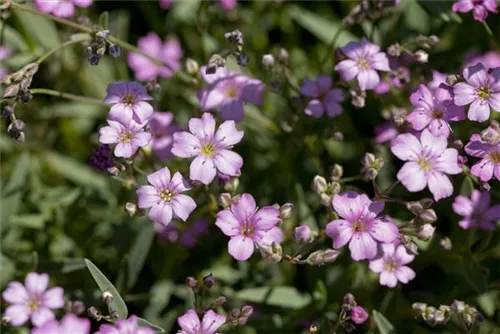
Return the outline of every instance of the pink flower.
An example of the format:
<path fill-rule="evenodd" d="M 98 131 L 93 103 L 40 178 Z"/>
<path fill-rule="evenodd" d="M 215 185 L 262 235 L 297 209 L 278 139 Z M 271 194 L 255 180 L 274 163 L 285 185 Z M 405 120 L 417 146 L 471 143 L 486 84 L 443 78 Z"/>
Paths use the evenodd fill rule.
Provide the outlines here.
<path fill-rule="evenodd" d="M 340 115 L 342 111 L 341 103 L 344 99 L 343 89 L 331 89 L 332 83 L 331 77 L 327 76 L 317 76 L 316 81 L 309 80 L 305 80 L 301 88 L 301 94 L 312 99 L 308 104 L 304 111 L 304 113 L 315 118 L 320 118 L 326 112 L 329 117 L 332 117 Z"/>
<path fill-rule="evenodd" d="M 244 101 L 258 105 L 263 104 L 263 91 L 265 87 L 263 83 L 259 80 L 248 77 L 244 75 L 229 71 L 225 68 L 218 68 L 215 74 L 205 74 L 206 67 L 201 67 L 201 73 L 202 77 L 210 86 L 201 89 L 198 95 L 202 109 L 208 111 L 219 107 L 221 120 L 233 120 L 240 123 L 244 117 Z"/>
<path fill-rule="evenodd" d="M 222 9 L 226 11 L 230 11 L 236 8 L 237 2 L 237 0 L 220 0 L 220 5 Z"/>
<path fill-rule="evenodd" d="M 234 121 L 224 121 L 215 132 L 216 123 L 214 117 L 208 113 L 204 113 L 201 118 L 191 118 L 188 123 L 189 132 L 178 132 L 173 135 L 174 141 L 172 149 L 172 153 L 178 157 L 187 158 L 196 157 L 192 162 L 190 166 L 190 179 L 207 185 L 211 183 L 215 177 L 217 171 L 230 176 L 236 176 L 243 164 L 243 160 L 241 156 L 231 150 L 232 146 L 240 142 L 243 137 L 243 132 L 236 129 Z"/>
<path fill-rule="evenodd" d="M 411 95 L 410 100 L 415 109 L 405 118 L 412 126 L 416 130 L 421 131 L 427 127 L 434 136 L 441 136 L 449 137 L 451 130 L 449 122 L 454 121 L 465 120 L 465 115 L 464 108 L 456 106 L 453 102 L 453 91 L 451 87 L 442 84 L 433 93 L 424 85 L 420 85 L 419 89 Z"/>
<path fill-rule="evenodd" d="M 413 261 L 415 256 L 408 254 L 404 246 L 404 245 L 395 246 L 394 244 L 383 244 L 381 248 L 383 254 L 374 260 L 370 261 L 369 267 L 372 272 L 380 273 L 379 283 L 382 285 L 393 288 L 396 287 L 398 281 L 405 284 L 414 279 L 416 275 L 414 271 L 409 267 L 405 265 Z"/>
<path fill-rule="evenodd" d="M 312 235 L 311 230 L 309 226 L 305 224 L 299 226 L 294 229 L 294 239 L 298 244 L 306 243 L 310 242 L 312 239 Z"/>
<path fill-rule="evenodd" d="M 468 59 L 467 63 L 464 67 L 468 67 L 476 65 L 481 62 L 485 68 L 488 69 L 493 69 L 497 67 L 500 67 L 500 53 L 496 51 L 490 51 L 483 54 L 480 54 L 476 53 L 468 57 Z"/>
<path fill-rule="evenodd" d="M 385 78 L 386 79 L 381 80 L 379 84 L 374 88 L 374 92 L 378 94 L 385 94 L 391 91 L 392 86 L 393 88 L 400 89 L 406 86 L 410 81 L 410 72 L 408 68 L 401 65 L 399 61 L 393 57 L 389 57 L 389 65 L 391 70 Z"/>
<path fill-rule="evenodd" d="M 160 3 L 160 7 L 163 9 L 169 9 L 173 3 L 175 1 L 173 0 L 160 0 L 159 3 Z"/>
<path fill-rule="evenodd" d="M 427 86 L 431 92 L 433 92 L 442 84 L 446 84 L 446 79 L 448 75 L 446 74 L 441 73 L 437 71 L 433 70 L 432 73 L 432 79 L 428 84 Z"/>
<path fill-rule="evenodd" d="M 217 334 L 216 332 L 226 321 L 226 316 L 216 313 L 212 310 L 208 310 L 203 316 L 201 322 L 195 310 L 191 309 L 177 319 L 178 325 L 182 328 L 176 334 Z"/>
<path fill-rule="evenodd" d="M 172 112 L 154 112 L 152 117 L 149 122 L 149 126 L 152 136 L 151 145 L 154 152 L 160 161 L 164 161 L 168 160 L 173 157 L 171 150 L 173 143 L 173 133 L 180 131 L 182 129 L 173 123 L 174 116 Z"/>
<path fill-rule="evenodd" d="M 333 248 L 339 249 L 349 243 L 349 247 L 352 258 L 356 261 L 375 258 L 377 252 L 377 244 L 380 242 L 386 243 L 394 241 L 398 237 L 399 233 L 398 228 L 390 218 L 379 216 L 384 208 L 384 203 L 380 201 L 376 202 L 372 202 L 367 195 L 354 192 L 347 192 L 342 195 L 335 195 L 332 201 L 333 207 L 341 219 L 334 220 L 327 224 L 325 231 L 327 236 L 333 239 Z"/>
<path fill-rule="evenodd" d="M 128 57 L 128 63 L 134 72 L 137 79 L 141 81 L 146 81 L 156 79 L 159 75 L 165 78 L 169 78 L 174 75 L 174 71 L 180 70 L 181 66 L 181 62 L 180 61 L 183 55 L 182 49 L 177 39 L 173 38 L 169 38 L 163 43 L 158 35 L 150 31 L 146 36 L 142 37 L 138 40 L 138 48 L 142 51 L 151 56 L 159 59 L 165 64 L 162 66 L 154 63 L 146 57 L 137 53 L 130 53 Z"/>
<path fill-rule="evenodd" d="M 356 307 L 352 308 L 350 315 L 353 322 L 357 324 L 362 324 L 367 320 L 369 316 L 365 309 L 363 307 L 359 306 L 354 306 Z"/>
<path fill-rule="evenodd" d="M 135 316 L 131 316 L 127 319 L 123 319 L 116 321 L 116 323 L 112 325 L 110 324 L 104 324 L 99 327 L 99 331 L 94 334 L 153 334 L 156 332 L 152 328 L 148 327 L 140 327 L 138 323 L 138 318 Z"/>
<path fill-rule="evenodd" d="M 186 221 L 192 211 L 196 208 L 196 204 L 192 198 L 181 193 L 191 189 L 179 172 L 175 173 L 172 178 L 169 168 L 165 167 L 147 176 L 148 182 L 152 185 L 144 185 L 138 188 L 136 192 L 138 196 L 138 208 L 150 208 L 148 215 L 150 219 L 166 226 L 169 224 L 173 217 Z"/>
<path fill-rule="evenodd" d="M 468 118 L 475 121 L 482 122 L 487 120 L 490 115 L 490 108 L 496 111 L 500 111 L 500 68 L 495 69 L 490 75 L 481 63 L 464 69 L 463 74 L 466 82 L 460 82 L 454 85 L 454 101 L 457 106 L 462 106 L 471 104 L 468 113 Z"/>
<path fill-rule="evenodd" d="M 390 71 L 389 63 L 386 54 L 380 51 L 380 47 L 377 45 L 369 42 L 366 38 L 362 38 L 361 43 L 351 42 L 339 49 L 348 59 L 342 61 L 335 66 L 335 69 L 340 73 L 344 80 L 348 81 L 357 78 L 358 84 L 361 90 L 366 90 L 373 89 L 379 84 L 380 80 L 379 74 L 375 71 Z"/>
<path fill-rule="evenodd" d="M 69 313 L 64 316 L 60 322 L 56 320 L 52 320 L 44 323 L 41 327 L 35 328 L 31 331 L 31 334 L 69 334 L 67 333 L 76 334 L 90 334 L 90 322 L 88 319 L 80 318 L 73 314 Z"/>
<path fill-rule="evenodd" d="M 103 144 L 116 144 L 114 151 L 114 155 L 117 157 L 129 158 L 133 156 L 140 147 L 144 147 L 148 145 L 151 138 L 151 134 L 143 130 L 143 127 L 132 121 L 126 126 L 117 121 L 107 120 L 109 125 L 104 127 L 99 130 L 99 142 Z"/>
<path fill-rule="evenodd" d="M 40 274 L 32 272 L 27 274 L 24 285 L 16 281 L 9 283 L 7 289 L 3 292 L 2 296 L 5 301 L 10 304 L 4 311 L 4 316 L 7 317 L 9 324 L 16 327 L 23 325 L 30 319 L 32 324 L 37 327 L 41 326 L 45 323 L 54 319 L 53 309 L 63 308 L 64 304 L 63 290 L 60 286 L 48 289 L 49 276 L 46 274 Z"/>
<path fill-rule="evenodd" d="M 132 121 L 142 124 L 149 120 L 153 114 L 153 107 L 148 103 L 144 101 L 152 100 L 152 97 L 147 94 L 146 88 L 136 82 L 116 82 L 108 85 L 107 90 L 107 95 L 104 100 L 104 103 L 112 105 L 108 117 L 108 119 L 119 122 L 123 124 L 128 124 Z"/>
<path fill-rule="evenodd" d="M 375 127 L 375 136 L 376 134 L 375 141 L 378 143 L 384 143 L 391 140 L 396 137 L 399 133 L 399 131 L 395 124 L 392 122 L 387 122 L 382 124 Z"/>
<path fill-rule="evenodd" d="M 34 0 L 36 7 L 42 12 L 46 13 L 50 13 L 58 17 L 70 17 L 74 15 L 75 11 L 75 6 L 85 8 L 92 4 L 93 0 Z"/>
<path fill-rule="evenodd" d="M 460 0 L 453 4 L 452 9 L 455 12 L 460 12 L 464 13 L 472 10 L 474 19 L 478 21 L 482 22 L 486 19 L 488 15 L 488 11 L 493 13 L 497 13 L 497 0 Z"/>
<path fill-rule="evenodd" d="M 500 141 L 495 141 L 489 142 L 482 139 L 480 135 L 476 134 L 473 134 L 470 139 L 469 143 L 465 147 L 466 154 L 476 157 L 481 158 L 481 160 L 472 166 L 471 171 L 472 174 L 478 177 L 484 182 L 488 181 L 493 177 L 500 181 Z"/>
<path fill-rule="evenodd" d="M 460 215 L 464 218 L 459 222 L 459 226 L 466 230 L 474 227 L 478 227 L 486 231 L 491 231 L 496 230 L 495 221 L 500 220 L 500 204 L 495 205 L 490 207 L 490 194 L 486 192 L 481 192 L 477 190 L 473 190 L 470 198 L 460 195 L 455 198 L 453 205 L 453 210 L 456 214 Z"/>
<path fill-rule="evenodd" d="M 451 148 L 447 148 L 447 138 L 443 136 L 433 136 L 427 128 L 421 133 L 420 140 L 414 134 L 404 134 L 400 135 L 393 140 L 391 144 L 391 150 L 393 154 L 403 161 L 407 161 L 399 171 L 397 175 L 398 180 L 411 192 L 417 192 L 422 190 L 428 186 L 436 201 L 451 196 L 453 192 L 453 186 L 446 174 L 458 174 L 462 171 L 458 164 L 458 153 L 456 149 Z"/>
<path fill-rule="evenodd" d="M 255 199 L 249 194 L 242 194 L 240 198 L 232 203 L 230 207 L 222 211 L 217 214 L 216 224 L 224 234 L 230 237 L 228 248 L 229 254 L 239 261 L 244 261 L 250 258 L 254 250 L 254 245 L 261 246 L 266 245 L 270 245 L 274 242 L 281 243 L 283 235 L 280 229 L 276 225 L 280 222 L 279 214 L 279 210 L 272 206 L 267 206 L 257 209 Z"/>

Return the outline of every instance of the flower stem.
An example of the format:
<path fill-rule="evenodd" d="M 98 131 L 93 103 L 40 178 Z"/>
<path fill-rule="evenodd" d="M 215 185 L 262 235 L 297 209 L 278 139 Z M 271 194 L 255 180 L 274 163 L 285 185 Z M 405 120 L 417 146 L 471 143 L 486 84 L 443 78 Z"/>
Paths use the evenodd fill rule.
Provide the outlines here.
<path fill-rule="evenodd" d="M 35 89 L 30 89 L 31 94 L 35 95 L 36 94 L 48 95 L 62 98 L 75 101 L 93 104 L 96 104 L 105 106 L 105 105 L 101 100 L 93 98 L 63 92 L 49 89 L 41 88 L 33 88 Z"/>
<path fill-rule="evenodd" d="M 484 21 L 482 23 L 489 36 L 493 36 L 493 33 L 491 29 L 487 23 L 488 22 Z"/>
<path fill-rule="evenodd" d="M 341 183 L 346 183 L 354 181 L 357 181 L 361 179 L 361 176 L 357 175 L 357 176 L 348 177 L 344 178 L 342 178 L 338 181 Z"/>
<path fill-rule="evenodd" d="M 69 40 L 63 43 L 57 47 L 53 49 L 52 49 L 38 59 L 36 62 L 39 65 L 49 57 L 53 54 L 62 49 L 66 47 L 71 45 L 80 43 L 84 41 L 88 41 L 92 40 L 90 35 L 85 35 L 87 36 L 82 36 L 81 38 L 77 38 Z"/>
<path fill-rule="evenodd" d="M 340 36 L 344 29 L 344 27 L 339 27 L 336 32 L 329 44 L 327 48 L 327 51 L 320 63 L 320 68 L 322 68 L 325 64 L 329 57 L 331 49 L 334 47 L 339 36 Z"/>

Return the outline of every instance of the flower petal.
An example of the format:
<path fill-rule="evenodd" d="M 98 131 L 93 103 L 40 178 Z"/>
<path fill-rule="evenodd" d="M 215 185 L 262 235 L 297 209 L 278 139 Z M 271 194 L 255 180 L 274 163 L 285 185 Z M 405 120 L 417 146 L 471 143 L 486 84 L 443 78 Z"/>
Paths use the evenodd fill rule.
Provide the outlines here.
<path fill-rule="evenodd" d="M 231 176 L 237 176 L 240 170 L 243 165 L 243 158 L 238 154 L 230 150 L 225 149 L 217 152 L 217 154 L 213 157 L 213 161 L 217 169 L 222 173 Z"/>
<path fill-rule="evenodd" d="M 238 235 L 231 238 L 228 244 L 228 251 L 230 255 L 234 258 L 239 261 L 245 261 L 249 259 L 253 253 L 254 249 L 254 244 L 251 238 Z"/>
<path fill-rule="evenodd" d="M 448 177 L 444 174 L 440 172 L 431 172 L 427 173 L 428 185 L 429 189 L 434 196 L 434 199 L 436 202 L 443 198 L 451 196 L 453 192 L 453 186 Z"/>
<path fill-rule="evenodd" d="M 52 320 L 56 318 L 53 312 L 49 309 L 44 307 L 40 307 L 38 310 L 31 314 L 31 321 L 34 326 L 39 327 L 46 323 L 47 322 Z"/>
<path fill-rule="evenodd" d="M 171 202 L 172 209 L 174 215 L 184 221 L 186 221 L 189 216 L 191 213 L 196 207 L 197 206 L 194 200 L 190 197 L 186 195 L 180 194 L 176 194 Z"/>
<path fill-rule="evenodd" d="M 219 227 L 224 234 L 231 237 L 240 234 L 240 223 L 237 219 L 235 215 L 228 208 L 217 213 L 217 217 L 216 220 L 215 225 Z"/>
<path fill-rule="evenodd" d="M 397 239 L 399 235 L 399 230 L 395 223 L 388 219 L 378 219 L 373 221 L 372 225 L 370 227 L 369 232 L 372 237 L 381 242 L 390 243 Z"/>
<path fill-rule="evenodd" d="M 396 250 L 396 260 L 401 264 L 407 264 L 413 261 L 415 257 L 414 255 L 408 253 L 406 249 L 403 245 L 399 245 Z"/>
<path fill-rule="evenodd" d="M 374 258 L 377 254 L 377 244 L 374 240 L 369 233 L 362 232 L 358 232 L 353 234 L 353 236 L 349 244 L 349 247 L 351 254 L 352 259 L 356 261 L 367 259 L 369 260 Z"/>
<path fill-rule="evenodd" d="M 61 308 L 64 306 L 64 293 L 62 288 L 60 287 L 53 287 L 55 288 L 48 289 L 43 295 L 43 297 L 41 303 L 42 306 L 52 309 L 56 309 Z"/>
<path fill-rule="evenodd" d="M 397 268 L 395 271 L 395 275 L 397 279 L 401 282 L 405 284 L 416 277 L 416 275 L 414 271 L 410 268 L 406 266 L 404 266 Z"/>
<path fill-rule="evenodd" d="M 268 230 L 272 228 L 278 224 L 280 220 L 280 211 L 273 206 L 266 206 L 261 208 L 252 216 L 252 220 L 256 229 L 261 230 Z"/>
<path fill-rule="evenodd" d="M 153 173 L 148 175 L 147 178 L 148 182 L 156 188 L 157 190 L 166 189 L 169 187 L 171 180 L 171 175 L 170 171 L 168 167 L 165 167 Z"/>
<path fill-rule="evenodd" d="M 207 334 L 215 334 L 218 329 L 224 324 L 226 320 L 226 316 L 216 313 L 212 310 L 209 310 L 204 314 L 201 325 L 201 329 L 202 333 Z"/>
<path fill-rule="evenodd" d="M 348 221 L 339 219 L 340 220 L 334 220 L 327 224 L 325 231 L 327 236 L 333 239 L 333 248 L 337 249 L 342 247 L 346 245 L 350 241 L 352 237 L 354 232 L 352 226 Z"/>
<path fill-rule="evenodd" d="M 425 174 L 420 166 L 415 161 L 411 161 L 404 164 L 397 174 L 397 179 L 411 192 L 417 192 L 422 190 L 426 187 L 427 183 L 427 179 Z"/>
<path fill-rule="evenodd" d="M 148 214 L 148 217 L 155 222 L 157 222 L 165 226 L 166 226 L 171 222 L 173 213 L 172 211 L 172 207 L 168 204 L 162 202 L 153 206 L 152 206 Z"/>
<path fill-rule="evenodd" d="M 199 139 L 195 137 L 195 136 L 188 132 L 182 131 L 184 132 L 177 132 L 173 134 L 173 145 L 171 150 L 174 155 L 184 158 L 188 158 L 196 156 L 200 154 L 201 150 L 201 145 Z"/>
<path fill-rule="evenodd" d="M 220 125 L 215 134 L 215 138 L 214 138 L 220 148 L 227 148 L 232 146 L 240 142 L 244 136 L 244 132 L 237 129 L 234 121 L 225 121 Z"/>
<path fill-rule="evenodd" d="M 24 285 L 19 282 L 15 281 L 9 283 L 7 289 L 6 288 L 2 294 L 2 298 L 7 302 L 11 304 L 20 304 L 25 303 L 28 301 L 29 297 L 28 293 Z"/>
<path fill-rule="evenodd" d="M 216 169 L 214 163 L 212 159 L 205 156 L 200 155 L 193 160 L 190 166 L 190 179 L 194 181 L 198 181 L 206 185 L 210 184 L 216 176 Z"/>
<path fill-rule="evenodd" d="M 396 137 L 391 143 L 391 150 L 393 154 L 400 159 L 404 161 L 408 161 L 417 160 L 422 150 L 422 146 L 420 142 L 414 135 L 410 134 L 401 134 Z"/>
<path fill-rule="evenodd" d="M 201 324 L 198 316 L 195 310 L 191 309 L 181 316 L 177 318 L 177 321 L 182 330 L 186 332 L 187 333 L 194 333 L 200 330 Z"/>
<path fill-rule="evenodd" d="M 40 274 L 32 272 L 28 273 L 25 279 L 25 286 L 30 296 L 41 296 L 46 289 L 47 289 L 49 280 L 49 276 L 48 275 L 44 273 Z"/>
<path fill-rule="evenodd" d="M 382 271 L 384 272 L 381 272 L 379 281 L 381 285 L 383 285 L 392 288 L 396 287 L 398 281 L 394 273 L 390 272 Z"/>
<path fill-rule="evenodd" d="M 231 205 L 231 210 L 236 217 L 240 222 L 245 222 L 249 220 L 255 213 L 256 209 L 256 203 L 253 197 L 247 193 L 243 193 L 238 200 L 234 201 Z"/>
<path fill-rule="evenodd" d="M 212 139 L 214 135 L 215 131 L 215 119 L 212 114 L 208 113 L 204 113 L 200 118 L 191 118 L 188 123 L 188 126 L 191 133 L 201 141 L 207 141 Z"/>
<path fill-rule="evenodd" d="M 237 123 L 243 121 L 244 117 L 244 109 L 243 102 L 239 100 L 237 100 L 230 103 L 224 105 L 220 107 L 220 116 L 223 121 L 233 120 Z"/>
<path fill-rule="evenodd" d="M 29 318 L 30 314 L 30 310 L 28 306 L 24 304 L 15 304 L 8 306 L 5 310 L 3 315 L 9 319 L 8 323 L 15 327 L 20 326 L 25 324 Z"/>

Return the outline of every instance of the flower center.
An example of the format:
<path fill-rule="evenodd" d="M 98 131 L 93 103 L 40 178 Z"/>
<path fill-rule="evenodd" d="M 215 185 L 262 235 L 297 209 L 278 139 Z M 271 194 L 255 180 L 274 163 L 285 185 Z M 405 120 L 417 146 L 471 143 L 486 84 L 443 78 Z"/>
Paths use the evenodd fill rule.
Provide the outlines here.
<path fill-rule="evenodd" d="M 40 301 L 36 297 L 31 299 L 28 302 L 28 306 L 30 310 L 31 313 L 36 312 L 39 308 Z"/>
<path fill-rule="evenodd" d="M 247 222 L 241 226 L 241 231 L 240 229 L 241 235 L 242 235 L 246 237 L 250 237 L 252 236 L 254 231 L 254 227 L 252 223 L 251 222 Z"/>
<path fill-rule="evenodd" d="M 134 105 L 136 101 L 135 100 L 135 96 L 133 95 L 125 95 L 124 97 L 123 95 L 121 102 L 124 104 L 130 105 Z"/>
<path fill-rule="evenodd" d="M 123 131 L 125 132 L 120 133 L 119 138 L 119 142 L 122 143 L 127 144 L 131 142 L 133 138 L 133 137 L 132 133 L 128 131 Z"/>
<path fill-rule="evenodd" d="M 397 262 L 392 259 L 394 258 L 388 258 L 390 259 L 386 259 L 384 263 L 385 271 L 390 272 L 391 272 L 397 269 L 398 267 L 398 266 Z"/>
<path fill-rule="evenodd" d="M 356 59 L 356 63 L 360 69 L 368 69 L 370 64 L 369 60 L 366 58 L 361 58 L 357 60 Z"/>
<path fill-rule="evenodd" d="M 426 158 L 424 157 L 420 157 L 418 161 L 418 165 L 421 167 L 424 172 L 428 171 L 432 169 L 432 161 L 424 159 Z"/>
<path fill-rule="evenodd" d="M 443 110 L 436 109 L 432 111 L 432 117 L 435 119 L 442 119 L 444 115 L 444 114 Z"/>
<path fill-rule="evenodd" d="M 216 152 L 216 147 L 214 144 L 210 143 L 209 143 L 202 146 L 201 151 L 202 155 L 212 158 L 215 154 Z"/>
<path fill-rule="evenodd" d="M 495 164 L 499 164 L 500 162 L 500 150 L 496 150 L 488 153 L 488 157 L 491 162 Z"/>
<path fill-rule="evenodd" d="M 160 197 L 164 202 L 169 203 L 170 203 L 174 196 L 174 194 L 168 189 L 162 189 L 160 193 Z"/>
<path fill-rule="evenodd" d="M 476 90 L 476 94 L 479 99 L 485 100 L 490 98 L 492 94 L 492 92 L 489 88 L 485 87 L 481 87 Z"/>
<path fill-rule="evenodd" d="M 234 98 L 238 97 L 239 93 L 239 90 L 234 86 L 228 86 L 226 89 L 226 96 L 229 98 Z"/>
<path fill-rule="evenodd" d="M 355 220 L 353 226 L 354 231 L 357 232 L 362 232 L 366 230 L 366 224 L 364 224 L 364 222 L 360 220 Z"/>

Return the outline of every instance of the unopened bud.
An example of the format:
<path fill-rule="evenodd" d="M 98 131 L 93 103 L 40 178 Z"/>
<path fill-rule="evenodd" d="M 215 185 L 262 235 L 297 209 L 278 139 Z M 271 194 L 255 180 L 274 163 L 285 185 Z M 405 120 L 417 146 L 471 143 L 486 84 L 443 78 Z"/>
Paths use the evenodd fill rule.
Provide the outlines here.
<path fill-rule="evenodd" d="M 118 175 L 120 171 L 118 167 L 114 166 L 113 166 L 109 168 L 108 167 L 107 172 L 110 174 L 114 176 L 117 176 Z"/>
<path fill-rule="evenodd" d="M 224 208 L 227 208 L 231 206 L 232 202 L 232 198 L 231 194 L 227 193 L 223 193 L 219 195 L 218 203 Z"/>
<path fill-rule="evenodd" d="M 309 333 L 312 334 L 316 334 L 318 330 L 317 326 L 315 325 L 311 325 L 309 328 Z"/>
<path fill-rule="evenodd" d="M 282 259 L 283 251 L 282 247 L 279 243 L 273 242 L 271 245 L 271 253 L 272 251 L 270 258 L 272 261 L 276 262 L 276 263 L 281 261 Z"/>
<path fill-rule="evenodd" d="M 436 221 L 437 221 L 437 216 L 434 210 L 432 209 L 427 209 L 422 212 L 419 215 L 420 220 L 421 220 L 425 223 L 432 223 Z"/>
<path fill-rule="evenodd" d="M 489 192 L 491 189 L 491 187 L 489 183 L 487 182 L 482 182 L 480 185 L 480 191 L 483 192 Z"/>
<path fill-rule="evenodd" d="M 110 35 L 110 31 L 108 30 L 100 30 L 96 32 L 95 35 L 97 41 L 101 42 L 108 38 Z"/>
<path fill-rule="evenodd" d="M 215 305 L 223 305 L 227 302 L 227 298 L 223 296 L 219 296 L 218 299 L 217 297 L 213 303 Z"/>
<path fill-rule="evenodd" d="M 262 64 L 266 69 L 270 69 L 275 66 L 275 61 L 274 56 L 270 54 L 267 54 L 262 57 Z"/>
<path fill-rule="evenodd" d="M 313 191 L 318 194 L 322 194 L 323 193 L 327 190 L 327 182 L 325 178 L 321 176 L 317 175 L 316 175 L 313 180 L 312 187 Z"/>
<path fill-rule="evenodd" d="M 357 306 L 357 303 L 353 294 L 349 293 L 347 293 L 343 298 L 343 304 L 349 306 L 349 310 L 352 308 Z"/>
<path fill-rule="evenodd" d="M 331 206 L 332 202 L 332 196 L 325 193 L 321 193 L 323 194 L 320 194 L 320 200 L 321 204 L 328 207 Z"/>
<path fill-rule="evenodd" d="M 423 50 L 417 50 L 413 55 L 416 62 L 423 64 L 423 63 L 427 63 L 428 61 L 429 56 L 428 53 Z"/>
<path fill-rule="evenodd" d="M 14 135 L 14 139 L 19 143 L 24 143 L 25 141 L 25 136 L 24 132 L 16 132 Z"/>
<path fill-rule="evenodd" d="M 323 253 L 323 258 L 325 263 L 332 263 L 337 259 L 340 254 L 340 252 L 336 250 L 332 249 L 326 249 Z"/>
<path fill-rule="evenodd" d="M 418 303 L 413 303 L 412 305 L 412 309 L 419 312 L 420 313 L 424 312 L 427 306 L 427 304 L 423 303 L 416 302 Z"/>
<path fill-rule="evenodd" d="M 371 168 L 364 168 L 361 173 L 362 179 L 368 181 L 373 180 L 378 176 L 378 172 L 375 168 Z"/>
<path fill-rule="evenodd" d="M 363 108 L 365 105 L 366 98 L 365 97 L 361 95 L 356 95 L 358 96 L 353 97 L 351 102 L 354 107 L 360 109 L 358 108 Z"/>
<path fill-rule="evenodd" d="M 454 300 L 451 305 L 451 308 L 455 313 L 460 314 L 464 312 L 465 308 L 465 304 L 463 301 L 455 300 Z"/>
<path fill-rule="evenodd" d="M 430 198 L 424 198 L 419 201 L 423 208 L 425 209 L 429 209 L 434 204 L 434 200 Z"/>
<path fill-rule="evenodd" d="M 445 237 L 440 240 L 440 244 L 441 248 L 448 251 L 452 249 L 452 243 L 449 237 Z"/>
<path fill-rule="evenodd" d="M 7 87 L 4 93 L 3 98 L 10 98 L 15 97 L 18 95 L 19 89 L 20 88 L 18 84 L 14 84 Z"/>
<path fill-rule="evenodd" d="M 279 52 L 277 57 L 279 61 L 286 64 L 288 62 L 289 54 L 287 50 L 283 48 L 280 48 Z"/>
<path fill-rule="evenodd" d="M 247 66 L 250 60 L 249 56 L 245 53 L 244 52 L 240 52 L 237 56 L 237 61 L 238 65 L 243 66 Z"/>
<path fill-rule="evenodd" d="M 190 58 L 189 57 L 186 61 L 185 65 L 187 73 L 193 75 L 197 74 L 199 70 L 199 66 L 197 62 L 194 60 Z"/>
<path fill-rule="evenodd" d="M 102 315 L 96 308 L 92 306 L 87 311 L 89 317 L 98 321 L 100 321 L 102 319 Z"/>
<path fill-rule="evenodd" d="M 215 276 L 211 273 L 204 277 L 203 278 L 203 282 L 205 287 L 211 288 L 215 283 Z"/>
<path fill-rule="evenodd" d="M 11 320 L 11 318 L 7 316 L 3 316 L 1 319 L 1 324 L 5 326 L 7 326 Z"/>
<path fill-rule="evenodd" d="M 119 58 L 121 55 L 122 50 L 120 46 L 115 44 L 111 44 L 108 49 L 110 55 L 114 58 Z"/>
<path fill-rule="evenodd" d="M 253 307 L 250 305 L 246 305 L 241 308 L 241 311 L 240 315 L 248 318 L 249 317 L 253 314 Z"/>
<path fill-rule="evenodd" d="M 25 127 L 25 122 L 19 119 L 15 119 L 8 127 L 8 132 L 17 132 L 23 130 Z"/>
<path fill-rule="evenodd" d="M 389 46 L 387 50 L 387 53 L 391 56 L 395 57 L 399 57 L 401 54 L 402 49 L 400 44 L 396 43 L 394 44 Z"/>
<path fill-rule="evenodd" d="M 319 250 L 312 253 L 307 257 L 306 262 L 311 265 L 316 266 L 320 266 L 324 264 L 325 263 L 322 254 L 323 250 Z"/>
<path fill-rule="evenodd" d="M 431 46 L 435 46 L 439 44 L 440 42 L 440 40 L 438 36 L 434 35 L 430 35 L 428 38 L 428 42 Z"/>
<path fill-rule="evenodd" d="M 421 202 L 419 201 L 415 202 L 407 202 L 406 206 L 409 211 L 416 215 L 417 215 L 424 210 L 424 208 Z"/>
<path fill-rule="evenodd" d="M 342 178 L 343 174 L 343 168 L 342 166 L 338 164 L 334 164 L 330 169 L 330 176 L 333 181 L 337 181 Z"/>
<path fill-rule="evenodd" d="M 199 287 L 199 282 L 193 277 L 187 277 L 186 281 L 186 285 L 194 291 L 198 291 Z"/>
<path fill-rule="evenodd" d="M 432 237 L 436 228 L 432 225 L 427 223 L 421 226 L 417 229 L 417 236 L 419 240 L 425 241 L 429 241 Z"/>
<path fill-rule="evenodd" d="M 311 230 L 309 226 L 304 224 L 304 225 L 299 226 L 294 229 L 294 238 L 296 242 L 300 244 L 309 243 L 312 239 L 312 235 Z"/>
<path fill-rule="evenodd" d="M 71 307 L 71 311 L 69 311 L 75 314 L 78 315 L 82 314 L 85 310 L 85 306 L 83 302 L 79 300 L 75 300 L 77 301 L 73 301 Z"/>
<path fill-rule="evenodd" d="M 137 213 L 137 205 L 135 203 L 127 202 L 125 205 L 125 211 L 132 217 L 136 215 Z"/>
<path fill-rule="evenodd" d="M 103 292 L 103 293 L 101 297 L 102 302 L 105 304 L 110 304 L 114 299 L 113 295 L 109 292 L 107 291 Z"/>
<path fill-rule="evenodd" d="M 280 218 L 284 220 L 290 219 L 292 214 L 293 206 L 293 204 L 291 203 L 286 203 L 279 208 L 280 214 Z"/>
<path fill-rule="evenodd" d="M 9 118 L 10 116 L 14 114 L 14 108 L 12 106 L 8 105 L 6 106 L 5 106 L 2 112 L 2 116 L 5 118 Z"/>
<path fill-rule="evenodd" d="M 96 55 L 93 55 L 89 56 L 88 60 L 90 65 L 95 66 L 97 66 L 98 65 L 101 58 L 100 56 Z"/>

